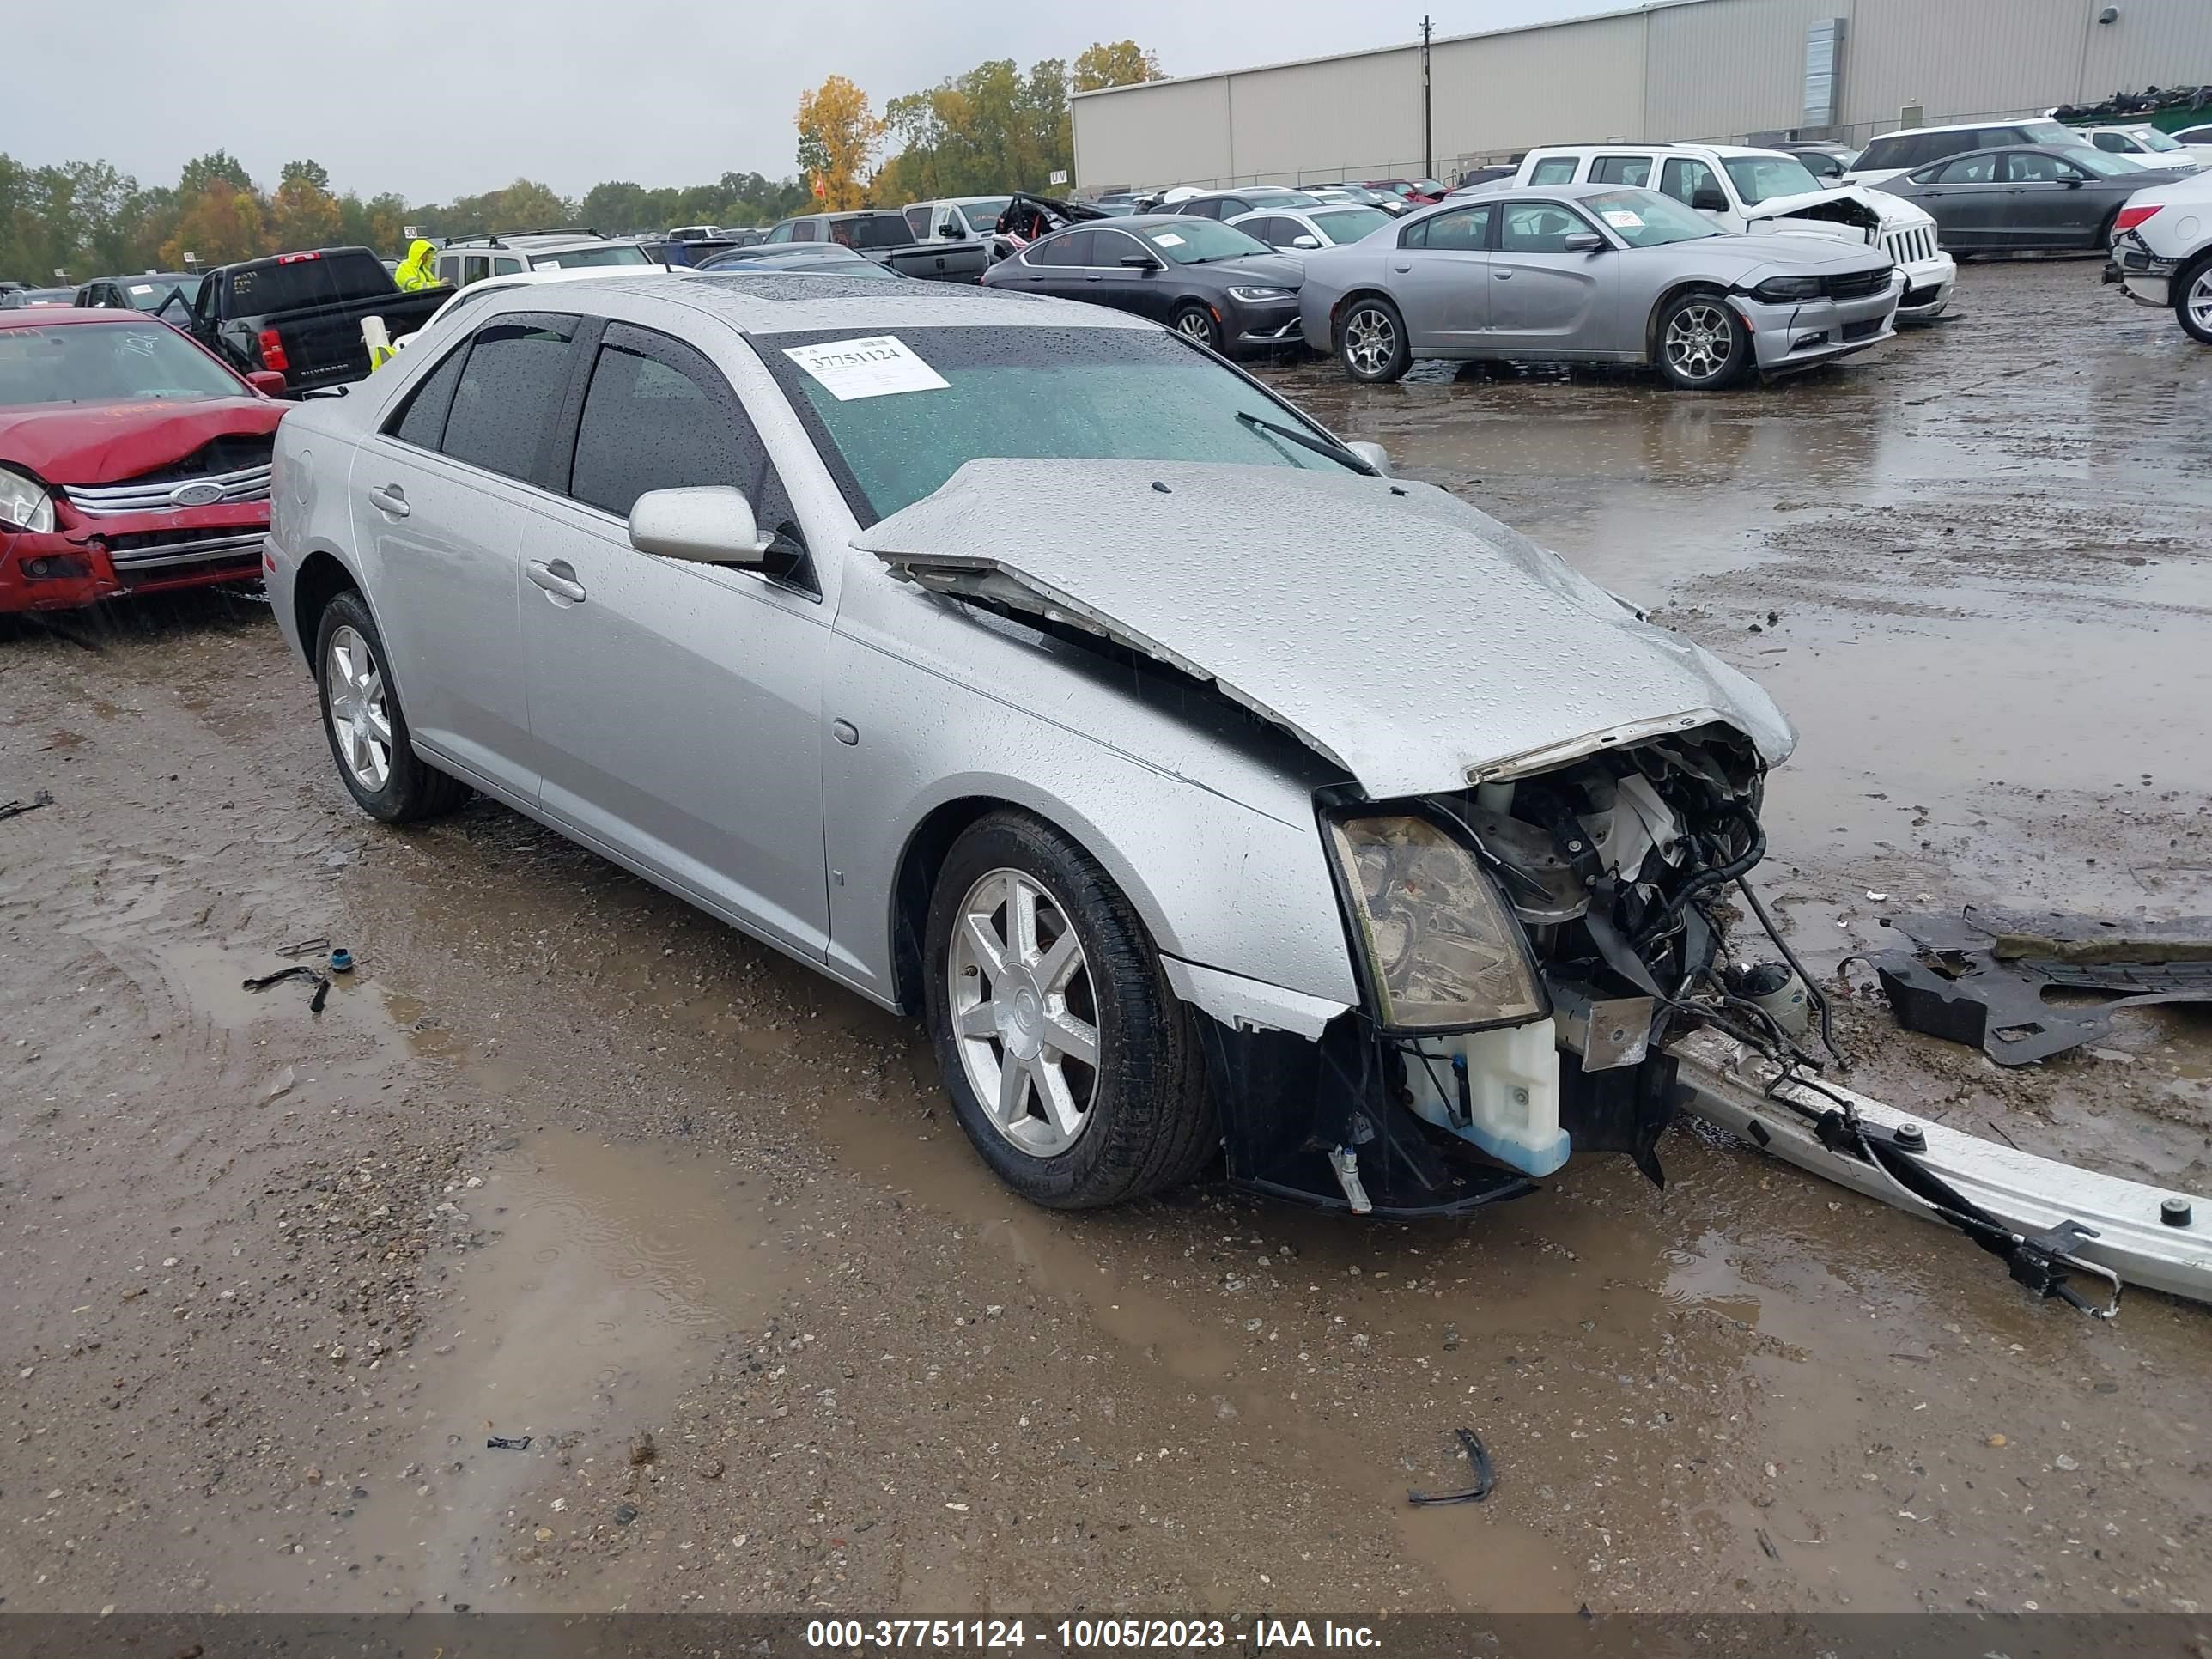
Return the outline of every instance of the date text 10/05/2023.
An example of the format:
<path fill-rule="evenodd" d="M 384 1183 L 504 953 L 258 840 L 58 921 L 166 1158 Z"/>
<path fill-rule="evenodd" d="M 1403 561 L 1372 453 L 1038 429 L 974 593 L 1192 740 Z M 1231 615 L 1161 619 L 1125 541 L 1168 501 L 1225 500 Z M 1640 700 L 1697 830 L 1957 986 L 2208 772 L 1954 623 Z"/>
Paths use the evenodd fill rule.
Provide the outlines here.
<path fill-rule="evenodd" d="M 1374 1650 L 1381 1645 L 1379 1635 L 1370 1626 L 1328 1620 L 1259 1619 L 1247 1628 L 1220 1620 L 1152 1620 L 1130 1618 L 1064 1620 L 1054 1622 L 969 1619 L 816 1620 L 807 1622 L 805 1639 L 809 1648 L 854 1652 L 894 1649 L 1020 1649 L 1032 1643 L 1079 1650 L 1176 1650 L 1242 1647 L 1257 1650 L 1310 1648 Z"/>

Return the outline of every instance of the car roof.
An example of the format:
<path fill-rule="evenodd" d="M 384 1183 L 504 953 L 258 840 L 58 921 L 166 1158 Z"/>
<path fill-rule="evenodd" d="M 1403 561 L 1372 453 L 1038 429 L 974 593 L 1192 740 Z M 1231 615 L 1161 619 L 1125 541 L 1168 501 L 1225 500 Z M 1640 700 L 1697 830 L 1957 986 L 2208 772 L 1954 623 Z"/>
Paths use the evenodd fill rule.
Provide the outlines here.
<path fill-rule="evenodd" d="M 50 306 L 0 308 L 0 328 L 56 324 L 98 325 L 101 324 L 158 327 L 168 326 L 137 312 L 110 307 L 82 307 Z M 30 290 L 34 293 L 56 290 Z"/>
<path fill-rule="evenodd" d="M 1884 138 L 1909 137 L 1914 135 L 2023 126 L 2051 118 L 2039 116 L 2018 117 L 1944 124 L 1929 124 L 1914 127 L 1896 129 L 1887 133 L 1877 134 L 1870 143 Z"/>
<path fill-rule="evenodd" d="M 857 337 L 884 333 L 902 327 L 1049 327 L 1139 330 L 1158 326 L 1126 313 L 1042 296 L 944 283 L 888 283 L 878 278 L 842 279 L 827 275 L 718 270 L 680 277 L 660 272 L 577 286 L 574 300 L 586 306 L 599 295 L 632 295 L 672 302 L 710 316 L 741 333 L 754 335 L 850 330 Z M 525 291 L 512 297 L 525 307 L 546 304 L 546 296 Z"/>

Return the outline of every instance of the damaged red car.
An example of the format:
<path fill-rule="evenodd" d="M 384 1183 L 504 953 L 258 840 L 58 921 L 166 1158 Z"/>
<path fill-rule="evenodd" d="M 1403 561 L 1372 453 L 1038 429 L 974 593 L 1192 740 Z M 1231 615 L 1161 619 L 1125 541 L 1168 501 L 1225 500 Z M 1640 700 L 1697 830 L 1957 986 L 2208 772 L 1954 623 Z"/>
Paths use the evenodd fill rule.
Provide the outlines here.
<path fill-rule="evenodd" d="M 80 607 L 112 597 L 258 577 L 269 513 L 274 433 L 288 406 L 267 394 L 283 388 L 281 374 L 241 377 L 179 331 L 158 320 L 112 309 L 0 311 L 0 614 Z"/>

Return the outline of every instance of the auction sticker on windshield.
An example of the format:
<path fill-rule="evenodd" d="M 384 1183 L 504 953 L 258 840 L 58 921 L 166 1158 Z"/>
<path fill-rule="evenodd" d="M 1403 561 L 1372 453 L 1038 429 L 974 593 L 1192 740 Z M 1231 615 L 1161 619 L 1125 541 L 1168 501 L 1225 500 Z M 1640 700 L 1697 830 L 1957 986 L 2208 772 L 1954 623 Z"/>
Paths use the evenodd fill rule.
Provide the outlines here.
<path fill-rule="evenodd" d="M 1611 210 L 1603 212 L 1602 216 L 1607 224 L 1618 229 L 1635 229 L 1644 228 L 1644 222 L 1641 216 L 1631 210 Z"/>
<path fill-rule="evenodd" d="M 841 401 L 927 390 L 947 389 L 950 384 L 895 337 L 885 336 L 820 343 L 807 346 L 785 349 L 785 355 Z"/>
<path fill-rule="evenodd" d="M 1164 247 L 1182 246 L 1185 240 L 1179 234 L 1170 232 L 1162 232 L 1153 235 L 1151 239 L 1156 245 Z"/>

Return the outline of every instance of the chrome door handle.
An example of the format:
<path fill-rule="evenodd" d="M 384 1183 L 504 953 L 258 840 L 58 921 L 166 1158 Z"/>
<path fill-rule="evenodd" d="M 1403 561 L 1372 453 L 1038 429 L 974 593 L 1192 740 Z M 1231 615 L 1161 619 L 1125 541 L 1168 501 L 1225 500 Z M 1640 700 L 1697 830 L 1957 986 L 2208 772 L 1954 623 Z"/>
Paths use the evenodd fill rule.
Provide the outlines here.
<path fill-rule="evenodd" d="M 371 488 L 367 494 L 371 503 L 380 510 L 394 517 L 406 517 L 410 510 L 403 489 L 395 484 Z"/>
<path fill-rule="evenodd" d="M 531 581 L 552 596 L 574 603 L 583 602 L 587 595 L 584 586 L 575 580 L 573 568 L 564 561 L 556 561 L 550 564 L 533 561 L 527 564 L 526 573 Z"/>

